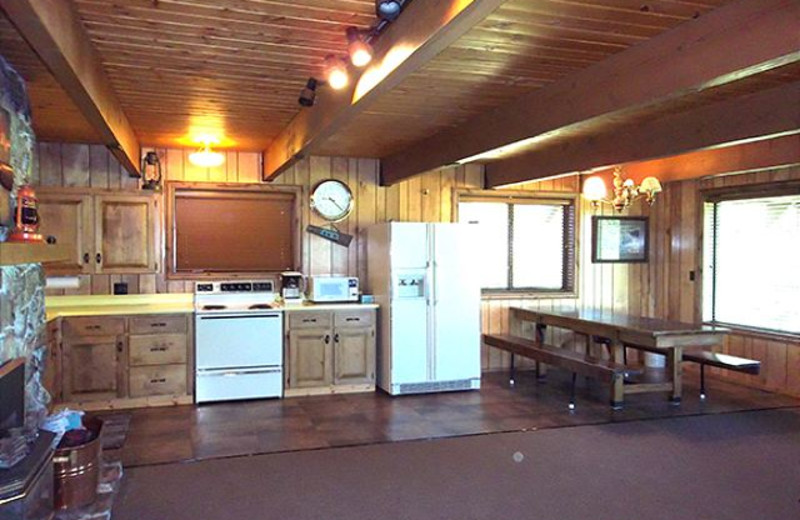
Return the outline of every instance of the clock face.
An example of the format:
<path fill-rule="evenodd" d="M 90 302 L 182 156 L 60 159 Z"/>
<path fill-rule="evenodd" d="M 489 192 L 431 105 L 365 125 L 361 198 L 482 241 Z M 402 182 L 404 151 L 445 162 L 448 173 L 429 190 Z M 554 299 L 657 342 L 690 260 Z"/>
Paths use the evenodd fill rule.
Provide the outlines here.
<path fill-rule="evenodd" d="M 343 182 L 333 179 L 330 179 L 322 181 L 316 185 L 311 194 L 311 207 L 323 218 L 334 223 L 347 217 L 353 208 L 353 196 L 348 186 Z"/>

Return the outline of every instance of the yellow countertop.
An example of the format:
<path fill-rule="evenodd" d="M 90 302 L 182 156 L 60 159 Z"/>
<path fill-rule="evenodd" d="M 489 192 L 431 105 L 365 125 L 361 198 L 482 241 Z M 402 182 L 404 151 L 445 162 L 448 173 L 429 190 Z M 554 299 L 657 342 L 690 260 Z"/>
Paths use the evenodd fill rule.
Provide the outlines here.
<path fill-rule="evenodd" d="M 171 314 L 194 313 L 193 299 L 194 295 L 190 293 L 175 294 L 110 295 L 47 296 L 45 300 L 46 316 L 47 321 L 61 317 L 115 315 L 153 314 Z M 305 303 L 301 304 L 283 305 L 277 304 L 275 309 L 287 312 L 304 311 L 315 311 L 361 309 L 375 309 L 379 307 L 374 303 L 367 304 L 357 303 L 341 303 L 321 304 Z"/>
<path fill-rule="evenodd" d="M 56 318 L 74 316 L 92 316 L 126 314 L 171 314 L 190 313 L 194 312 L 193 299 L 193 294 L 189 293 L 174 294 L 117 295 L 49 296 L 45 298 L 46 318 L 49 321 Z"/>

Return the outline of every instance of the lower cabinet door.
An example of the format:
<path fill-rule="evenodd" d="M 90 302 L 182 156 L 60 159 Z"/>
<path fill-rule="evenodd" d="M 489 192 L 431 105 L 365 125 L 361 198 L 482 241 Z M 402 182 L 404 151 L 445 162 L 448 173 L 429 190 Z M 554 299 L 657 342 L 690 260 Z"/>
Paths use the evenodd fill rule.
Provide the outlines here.
<path fill-rule="evenodd" d="M 328 386 L 332 383 L 332 331 L 328 329 L 299 329 L 289 331 L 288 355 L 289 365 L 289 371 L 287 381 L 287 388 L 302 388 Z"/>
<path fill-rule="evenodd" d="M 65 340 L 63 344 L 64 348 L 62 354 L 63 372 L 62 389 L 64 401 L 82 401 L 108 399 L 120 397 L 125 397 L 124 368 L 121 363 L 125 346 L 124 339 L 120 337 L 99 337 L 87 337 Z"/>
<path fill-rule="evenodd" d="M 375 383 L 375 337 L 374 328 L 337 328 L 334 335 L 334 342 L 335 384 L 364 384 Z"/>

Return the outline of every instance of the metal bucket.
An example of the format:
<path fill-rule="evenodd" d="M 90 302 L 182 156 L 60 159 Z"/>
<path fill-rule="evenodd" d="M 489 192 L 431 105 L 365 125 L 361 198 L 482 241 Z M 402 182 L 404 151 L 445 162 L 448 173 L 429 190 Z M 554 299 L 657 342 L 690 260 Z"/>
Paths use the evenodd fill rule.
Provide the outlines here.
<path fill-rule="evenodd" d="M 77 508 L 92 504 L 96 498 L 100 472 L 101 440 L 103 421 L 96 418 L 88 418 L 83 421 L 84 427 L 95 433 L 95 438 L 87 443 L 73 447 L 56 449 L 54 457 L 55 497 L 55 507 L 59 509 Z"/>

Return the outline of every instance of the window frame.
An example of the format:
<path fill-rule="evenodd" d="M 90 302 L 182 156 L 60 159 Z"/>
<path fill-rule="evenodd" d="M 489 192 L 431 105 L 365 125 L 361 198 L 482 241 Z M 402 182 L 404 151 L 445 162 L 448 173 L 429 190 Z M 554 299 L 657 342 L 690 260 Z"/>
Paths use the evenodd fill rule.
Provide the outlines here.
<path fill-rule="evenodd" d="M 482 299 L 574 299 L 578 298 L 580 231 L 580 197 L 578 193 L 508 190 L 455 189 L 453 198 L 452 221 L 459 222 L 459 205 L 463 202 L 492 202 L 510 204 L 530 204 L 543 203 L 571 208 L 571 225 L 570 218 L 565 219 L 565 233 L 569 247 L 564 248 L 564 268 L 565 286 L 553 290 L 530 288 L 499 288 L 481 289 Z M 508 265 L 509 272 L 513 269 L 510 261 Z M 510 242 L 509 251 L 514 251 Z M 569 231 L 571 226 L 572 232 L 570 237 Z"/>
<path fill-rule="evenodd" d="M 771 182 L 701 189 L 699 200 L 699 217 L 697 221 L 697 236 L 701 237 L 699 244 L 699 286 L 698 293 L 699 297 L 698 306 L 700 318 L 703 324 L 725 327 L 742 334 L 769 339 L 786 340 L 800 340 L 800 334 L 786 331 L 744 325 L 715 320 L 706 320 L 704 314 L 706 276 L 713 276 L 713 273 L 707 273 L 704 267 L 710 263 L 705 259 L 706 241 L 717 239 L 705 235 L 705 205 L 710 203 L 784 196 L 800 195 L 800 180 L 790 180 L 776 183 Z M 715 291 L 715 280 L 711 280 L 712 291 Z M 712 246 L 712 255 L 716 255 L 716 248 Z M 712 307 L 712 316 L 716 313 Z"/>

